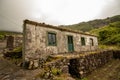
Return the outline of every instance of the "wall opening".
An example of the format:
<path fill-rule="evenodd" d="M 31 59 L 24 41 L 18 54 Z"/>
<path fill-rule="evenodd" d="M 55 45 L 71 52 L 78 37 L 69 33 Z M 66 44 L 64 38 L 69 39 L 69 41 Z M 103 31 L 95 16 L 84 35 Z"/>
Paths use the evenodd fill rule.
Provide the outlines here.
<path fill-rule="evenodd" d="M 78 60 L 76 59 L 71 59 L 69 62 L 69 72 L 72 77 L 76 77 L 80 78 L 79 69 L 78 67 L 79 63 L 78 65 Z"/>

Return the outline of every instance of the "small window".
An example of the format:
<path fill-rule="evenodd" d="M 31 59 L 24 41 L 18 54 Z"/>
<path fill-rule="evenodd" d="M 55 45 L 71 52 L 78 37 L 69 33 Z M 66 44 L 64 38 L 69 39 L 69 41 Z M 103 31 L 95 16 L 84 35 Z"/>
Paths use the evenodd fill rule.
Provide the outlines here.
<path fill-rule="evenodd" d="M 55 46 L 56 46 L 56 35 L 57 34 L 53 33 L 48 32 L 48 45 Z"/>
<path fill-rule="evenodd" d="M 86 45 L 85 42 L 85 38 L 83 37 L 81 37 L 81 44 L 82 46 Z"/>
<path fill-rule="evenodd" d="M 94 46 L 93 38 L 90 38 L 90 45 L 93 46 Z"/>

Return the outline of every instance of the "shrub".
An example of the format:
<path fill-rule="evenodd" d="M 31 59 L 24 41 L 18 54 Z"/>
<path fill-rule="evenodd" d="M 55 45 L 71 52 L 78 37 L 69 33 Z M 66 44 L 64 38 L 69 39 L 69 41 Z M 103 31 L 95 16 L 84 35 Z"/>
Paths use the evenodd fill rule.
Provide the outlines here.
<path fill-rule="evenodd" d="M 11 51 L 4 53 L 4 57 L 7 57 L 13 59 L 22 58 L 22 47 L 18 47 L 16 48 L 12 51 Z"/>
<path fill-rule="evenodd" d="M 60 69 L 54 68 L 53 68 L 51 72 L 53 75 L 60 75 L 62 73 Z"/>

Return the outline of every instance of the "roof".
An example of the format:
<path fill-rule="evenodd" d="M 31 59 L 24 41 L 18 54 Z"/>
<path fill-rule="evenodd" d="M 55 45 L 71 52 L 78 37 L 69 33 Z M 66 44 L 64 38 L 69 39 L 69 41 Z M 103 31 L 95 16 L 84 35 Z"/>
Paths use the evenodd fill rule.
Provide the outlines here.
<path fill-rule="evenodd" d="M 87 35 L 97 37 L 97 36 L 90 34 L 82 32 L 75 30 L 74 30 L 63 28 L 56 26 L 51 25 L 43 23 L 39 23 L 34 21 L 31 21 L 26 19 L 25 21 L 24 19 L 24 25 L 29 24 L 37 26 L 45 27 L 59 30 L 64 31 L 75 33 Z"/>

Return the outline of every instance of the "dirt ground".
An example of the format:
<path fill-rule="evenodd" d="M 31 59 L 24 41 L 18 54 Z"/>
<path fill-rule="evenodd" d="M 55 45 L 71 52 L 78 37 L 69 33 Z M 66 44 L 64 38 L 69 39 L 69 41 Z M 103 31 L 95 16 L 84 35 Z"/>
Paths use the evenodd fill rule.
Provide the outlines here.
<path fill-rule="evenodd" d="M 6 60 L 2 58 L 0 58 L 0 80 L 24 80 L 23 77 L 24 77 L 24 73 L 20 68 Z"/>
<path fill-rule="evenodd" d="M 120 80 L 120 59 L 113 59 L 112 61 L 108 63 L 104 66 L 92 72 L 87 78 L 89 80 Z"/>

